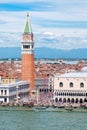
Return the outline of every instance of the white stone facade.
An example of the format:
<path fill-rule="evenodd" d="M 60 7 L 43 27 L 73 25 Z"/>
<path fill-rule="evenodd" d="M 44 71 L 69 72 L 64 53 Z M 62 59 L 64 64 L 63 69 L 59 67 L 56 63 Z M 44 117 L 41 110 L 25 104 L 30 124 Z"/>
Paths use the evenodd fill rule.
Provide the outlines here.
<path fill-rule="evenodd" d="M 28 98 L 29 94 L 29 82 L 24 81 L 20 81 L 20 82 L 13 83 L 2 85 L 4 84 L 0 84 L 0 102 L 3 102 L 8 103 L 12 102 L 17 98 L 23 99 L 24 98 L 27 96 Z"/>
<path fill-rule="evenodd" d="M 33 41 L 27 42 L 28 41 L 23 41 L 22 44 L 21 48 L 22 52 L 22 54 L 34 54 L 34 42 Z"/>
<path fill-rule="evenodd" d="M 70 103 L 74 104 L 81 103 L 86 103 L 87 101 L 87 72 L 69 72 L 71 73 L 59 74 L 51 75 L 49 79 L 49 86 L 54 90 L 54 94 L 53 98 L 55 103 L 63 103 L 61 104 Z"/>

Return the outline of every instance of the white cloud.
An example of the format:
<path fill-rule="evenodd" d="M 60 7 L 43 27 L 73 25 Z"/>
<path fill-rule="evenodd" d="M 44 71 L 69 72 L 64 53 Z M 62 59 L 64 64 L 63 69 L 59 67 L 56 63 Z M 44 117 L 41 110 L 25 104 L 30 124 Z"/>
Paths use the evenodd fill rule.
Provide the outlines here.
<path fill-rule="evenodd" d="M 21 32 L 23 29 L 25 21 L 26 15 L 26 13 L 24 12 L 8 12 L 2 11 L 4 12 L 0 12 L 0 32 Z"/>
<path fill-rule="evenodd" d="M 40 11 L 36 12 L 37 15 L 35 15 L 36 17 L 38 15 L 39 17 L 43 18 L 43 17 L 47 19 L 53 19 L 57 20 L 55 19 L 59 20 L 57 19 L 64 20 L 87 20 L 87 1 L 85 0 L 70 0 L 72 1 L 68 0 L 24 0 L 26 1 L 22 0 L 1 0 L 0 3 L 13 3 L 17 4 L 20 3 L 19 6 L 20 7 L 19 11 L 24 9 L 22 5 L 22 8 L 20 5 L 27 2 L 29 3 L 30 2 L 32 3 L 33 2 L 32 8 L 33 7 L 32 9 L 31 7 L 31 11 L 35 11 L 33 10 L 35 6 L 35 9 L 37 5 L 37 8 L 38 6 L 39 5 L 34 3 L 38 2 L 36 3 L 40 2 L 40 4 L 44 4 L 42 2 L 47 2 L 46 7 L 47 11 L 48 12 L 43 12 L 46 11 L 44 7 L 45 7 L 45 4 L 43 8 L 39 7 Z M 47 6 L 49 7 L 51 8 L 47 8 Z M 27 10 L 26 7 L 25 10 Z M 10 8 L 9 6 L 9 8 L 8 11 Z M 37 9 L 35 10 L 38 10 L 38 8 Z M 35 12 L 33 13 L 35 14 Z M 5 10 L 5 7 L 4 8 Z"/>
<path fill-rule="evenodd" d="M 57 13 L 58 12 L 35 12 L 31 11 L 30 14 L 30 18 L 33 31 L 35 32 L 40 31 L 38 32 L 43 31 L 50 30 L 54 30 L 56 31 L 60 29 L 56 26 L 55 25 L 55 24 L 50 26 L 49 28 L 49 26 L 51 21 L 55 22 L 55 20 L 58 21 L 61 19 L 62 20 L 70 20 L 68 19 L 69 17 L 69 16 Z M 0 15 L 0 32 L 4 32 L 2 31 L 9 32 L 21 32 L 23 31 L 26 18 L 26 12 L 9 12 L 5 11 L 7 12 L 3 11 L 3 13 L 1 10 Z M 82 19 L 82 17 L 80 17 L 79 20 L 81 19 L 83 20 L 83 19 L 86 20 L 87 18 L 87 17 L 85 17 Z M 70 15 L 70 19 L 71 21 L 71 17 Z"/>
<path fill-rule="evenodd" d="M 87 30 L 83 31 L 85 30 L 79 29 L 80 30 L 68 29 L 62 30 L 60 29 L 57 33 L 53 33 L 53 31 L 51 32 L 46 32 L 35 34 L 35 46 L 38 47 L 46 47 L 58 49 L 66 49 L 64 50 L 70 49 L 85 48 L 87 48 Z M 52 35 L 49 35 L 50 34 Z"/>
<path fill-rule="evenodd" d="M 85 30 L 85 31 L 81 29 L 77 30 L 71 29 L 61 29 L 54 31 L 54 30 L 42 32 L 38 32 L 34 33 L 34 37 L 35 47 L 46 47 L 58 49 L 66 49 L 64 50 L 70 49 L 85 48 L 87 48 L 87 30 Z M 22 34 L 20 33 L 13 32 L 15 33 L 9 32 L 2 32 L 4 33 L 0 33 L 0 46 L 4 47 L 11 46 L 11 47 L 13 46 L 17 46 L 21 47 L 21 44 Z"/>
<path fill-rule="evenodd" d="M 0 47 L 11 47 L 16 46 L 14 47 L 19 46 L 21 45 L 21 34 L 19 33 L 14 33 L 6 32 L 8 33 L 4 32 L 2 33 L 0 33 Z"/>
<path fill-rule="evenodd" d="M 73 28 L 67 29 L 69 28 L 60 28 L 56 26 L 54 25 L 56 24 L 51 24 L 51 26 L 49 26 L 50 24 L 51 23 L 56 21 L 57 24 L 57 21 L 72 21 L 70 22 L 77 21 L 87 21 L 87 1 L 85 0 L 72 0 L 74 1 L 66 0 L 47 0 L 25 0 L 27 1 L 21 0 L 1 0 L 0 3 L 8 3 L 12 2 L 21 3 L 31 2 L 36 1 L 34 2 L 41 1 L 46 1 L 52 3 L 53 3 L 53 10 L 52 7 L 49 11 L 49 7 L 47 11 L 35 11 L 31 10 L 30 14 L 30 18 L 33 32 L 34 32 L 35 40 L 35 46 L 37 47 L 41 47 L 43 46 L 52 48 L 63 49 L 85 48 L 87 48 L 87 29 L 76 29 L 76 26 L 73 30 Z M 22 36 L 21 35 L 23 31 L 26 18 L 26 12 L 22 11 L 14 12 L 16 11 L 0 11 L 0 46 L 20 46 Z"/>
<path fill-rule="evenodd" d="M 31 13 L 31 17 L 41 19 L 52 20 L 56 21 L 54 20 L 59 20 L 72 21 L 87 21 L 87 13 L 85 13 L 85 10 L 83 10 L 80 12 L 76 10 L 76 12 L 73 8 L 74 12 L 70 11 L 72 12 L 68 13 L 65 11 L 66 12 L 58 11 L 53 11 L 47 12 L 49 11 L 45 12 L 47 11 L 43 12 L 37 12 L 35 11 L 36 12 L 32 11 Z"/>

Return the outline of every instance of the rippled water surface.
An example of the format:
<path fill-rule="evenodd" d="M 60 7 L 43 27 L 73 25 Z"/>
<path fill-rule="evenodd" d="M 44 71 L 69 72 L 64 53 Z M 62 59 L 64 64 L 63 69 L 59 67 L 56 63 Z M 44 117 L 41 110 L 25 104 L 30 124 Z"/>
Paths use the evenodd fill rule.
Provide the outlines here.
<path fill-rule="evenodd" d="M 87 130 L 87 113 L 82 113 L 76 112 L 78 113 L 70 112 L 41 112 L 19 111 L 0 111 L 0 130 Z"/>

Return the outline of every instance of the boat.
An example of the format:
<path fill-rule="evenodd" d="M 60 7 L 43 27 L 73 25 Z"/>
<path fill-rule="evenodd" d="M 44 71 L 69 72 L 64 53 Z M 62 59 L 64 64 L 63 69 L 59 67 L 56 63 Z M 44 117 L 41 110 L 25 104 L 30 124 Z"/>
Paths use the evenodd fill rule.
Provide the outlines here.
<path fill-rule="evenodd" d="M 42 106 L 37 106 L 39 107 L 35 107 L 35 109 L 42 110 L 44 110 L 48 107 Z"/>
<path fill-rule="evenodd" d="M 73 111 L 73 107 L 65 107 L 65 110 L 69 111 Z"/>
<path fill-rule="evenodd" d="M 47 107 L 43 106 L 38 106 L 34 107 L 34 110 L 37 111 L 43 111 L 47 109 Z"/>
<path fill-rule="evenodd" d="M 58 106 L 58 108 L 65 108 L 65 106 Z"/>

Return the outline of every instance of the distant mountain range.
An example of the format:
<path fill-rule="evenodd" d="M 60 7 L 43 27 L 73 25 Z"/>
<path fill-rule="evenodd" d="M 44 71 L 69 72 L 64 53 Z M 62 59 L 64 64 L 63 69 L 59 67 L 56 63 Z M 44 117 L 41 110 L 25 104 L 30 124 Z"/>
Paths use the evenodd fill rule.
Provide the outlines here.
<path fill-rule="evenodd" d="M 82 48 L 84 49 L 78 49 L 66 50 L 54 49 L 50 48 L 46 48 L 42 47 L 43 48 L 35 48 L 35 58 L 55 58 L 70 59 L 87 59 L 87 47 L 86 49 Z M 0 59 L 13 58 L 21 58 L 21 48 L 19 47 L 0 47 Z"/>

